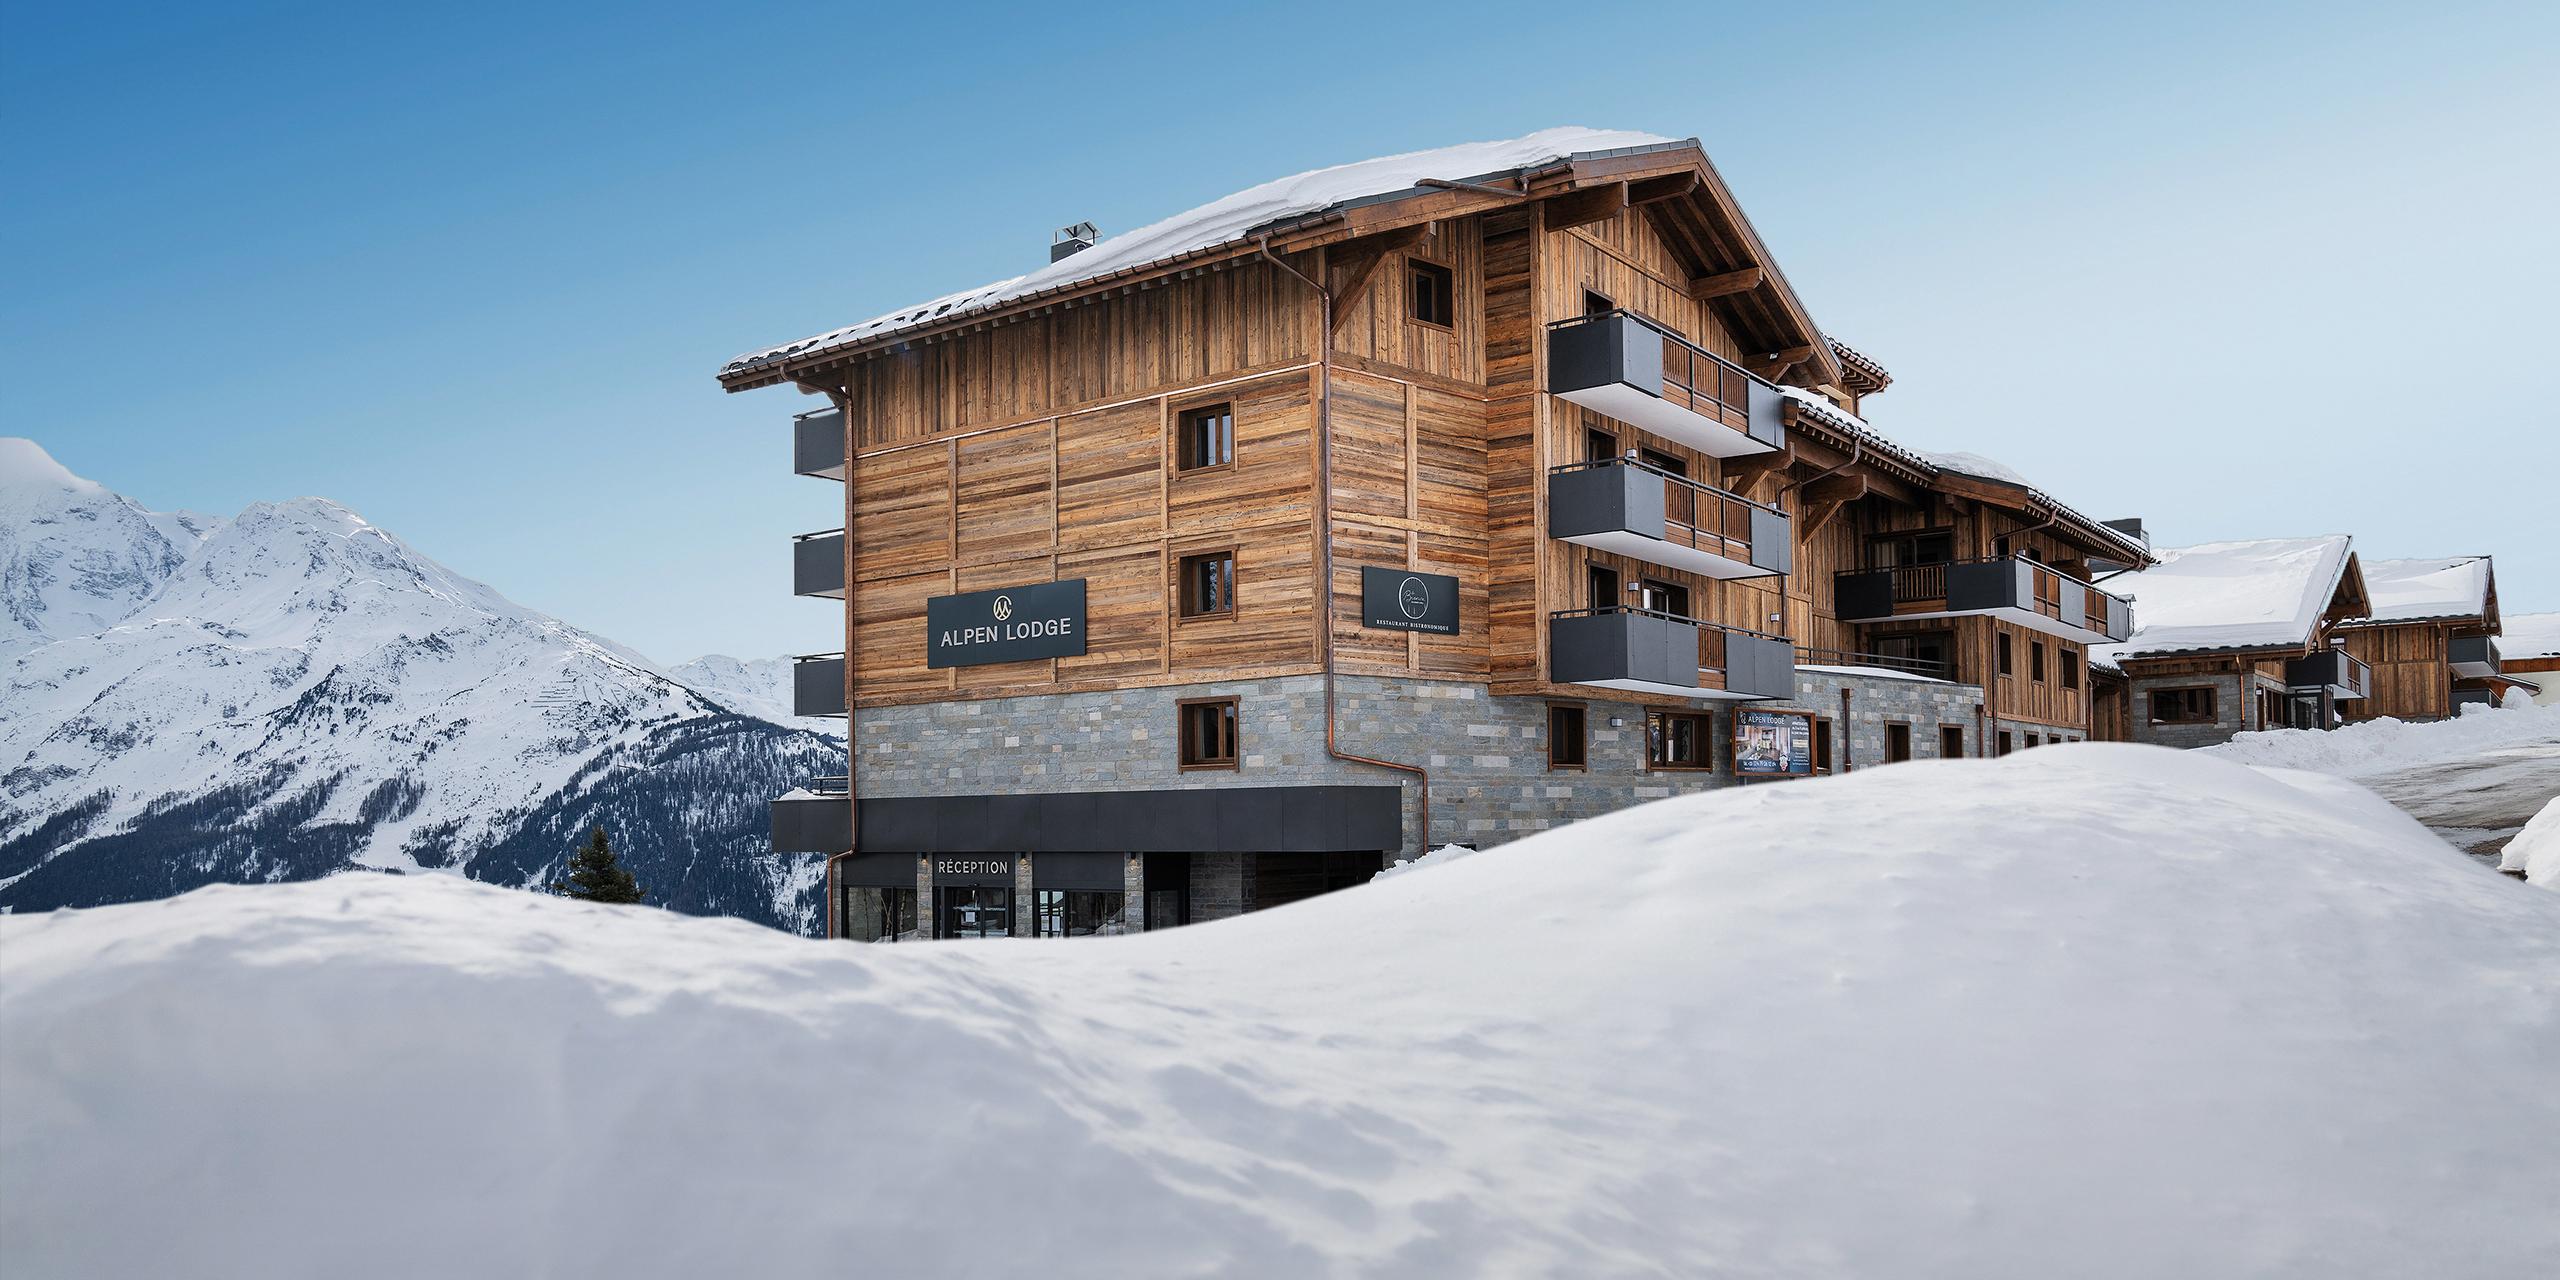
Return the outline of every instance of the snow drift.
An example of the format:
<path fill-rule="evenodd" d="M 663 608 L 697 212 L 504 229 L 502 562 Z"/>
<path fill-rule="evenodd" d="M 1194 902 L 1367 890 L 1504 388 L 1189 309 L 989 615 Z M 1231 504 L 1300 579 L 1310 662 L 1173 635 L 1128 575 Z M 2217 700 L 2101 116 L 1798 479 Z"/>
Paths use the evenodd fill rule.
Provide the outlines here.
<path fill-rule="evenodd" d="M 2388 716 L 2325 730 L 2281 729 L 2240 733 L 2225 743 L 2200 750 L 2237 763 L 2304 770 L 2349 777 L 2362 777 L 2509 748 L 2560 744 L 2560 706 L 2538 706 L 2518 697 L 2511 706 L 2463 708 L 2453 719 L 2407 722 Z"/>
<path fill-rule="evenodd" d="M 167 901 L 0 922 L 0 1246 L 25 1274 L 1104 1275 L 2515 1276 L 2559 1256 L 2560 901 L 2477 867 L 2353 784 L 2132 746 L 2072 746 L 1671 799 L 1263 915 L 1128 939 L 868 947 L 803 941 L 741 923 L 564 903 L 443 878 L 352 875 L 297 885 L 210 888 Z"/>

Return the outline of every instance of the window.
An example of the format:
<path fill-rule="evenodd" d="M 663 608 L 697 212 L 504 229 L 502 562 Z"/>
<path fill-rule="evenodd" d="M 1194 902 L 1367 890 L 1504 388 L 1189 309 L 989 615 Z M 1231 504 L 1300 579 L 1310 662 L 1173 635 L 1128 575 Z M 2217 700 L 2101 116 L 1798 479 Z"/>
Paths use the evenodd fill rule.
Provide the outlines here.
<path fill-rule="evenodd" d="M 2076 649 L 2063 648 L 2060 653 L 2061 675 L 2061 686 L 2066 689 L 2079 689 L 2081 682 L 2080 654 Z"/>
<path fill-rule="evenodd" d="M 1711 717 L 1702 713 L 1656 712 L 1647 716 L 1647 763 L 1650 768 L 1672 770 L 1711 768 Z"/>
<path fill-rule="evenodd" d="M 1965 754 L 1963 731 L 1960 726 L 1942 726 L 1940 730 L 1940 757 L 1947 759 L 1963 758 Z"/>
<path fill-rule="evenodd" d="M 2030 665 L 2031 681 L 2042 684 L 2046 679 L 2046 646 L 2040 641 L 2031 641 L 2030 646 Z"/>
<path fill-rule="evenodd" d="M 2156 689 L 2150 692 L 2151 722 L 2156 723 L 2189 724 L 2197 723 L 2210 724 L 2217 719 L 2216 689 L 2209 686 L 2169 689 Z"/>
<path fill-rule="evenodd" d="M 1547 709 L 1547 756 L 1549 770 L 1583 770 L 1587 763 L 1586 709 L 1580 704 L 1550 704 Z"/>
<path fill-rule="evenodd" d="M 1034 932 L 1037 937 L 1067 937 L 1116 935 L 1128 932 L 1125 909 L 1125 894 L 1104 891 L 1058 890 L 1038 890 L 1035 895 Z"/>
<path fill-rule="evenodd" d="M 1639 451 L 1639 460 L 1649 466 L 1672 475 L 1684 477 L 1688 476 L 1688 463 L 1683 459 L 1654 449 L 1646 448 Z"/>
<path fill-rule="evenodd" d="M 2011 539 L 2003 534 L 1995 539 L 1995 558 L 2006 559 L 2011 556 Z"/>
<path fill-rule="evenodd" d="M 2003 633 L 1996 636 L 1997 660 L 1997 675 L 2005 677 L 2014 675 L 2012 638 L 2009 634 Z"/>
<path fill-rule="evenodd" d="M 848 885 L 843 892 L 842 923 L 843 937 L 849 940 L 868 942 L 889 942 L 911 940 L 919 936 L 916 890 L 912 887 L 880 888 Z"/>
<path fill-rule="evenodd" d="M 1176 468 L 1180 472 L 1198 471 L 1230 466 L 1234 459 L 1234 421 L 1231 405 L 1222 403 L 1186 410 L 1179 415 Z"/>
<path fill-rule="evenodd" d="M 1602 462 L 1614 460 L 1618 455 L 1616 437 L 1611 433 L 1597 429 L 1585 428 L 1585 462 Z"/>
<path fill-rule="evenodd" d="M 2038 735 L 2031 733 L 2024 735 L 2022 749 L 2030 749 L 2041 745 Z"/>
<path fill-rule="evenodd" d="M 1179 563 L 1179 609 L 1182 618 L 1229 616 L 1235 613 L 1235 551 L 1229 549 L 1183 557 Z"/>
<path fill-rule="evenodd" d="M 1910 725 L 1902 723 L 1888 723 L 1887 728 L 1887 762 L 1903 762 L 1912 759 L 1912 734 Z"/>
<path fill-rule="evenodd" d="M 1187 700 L 1178 703 L 1179 767 L 1184 770 L 1238 769 L 1238 699 L 1230 698 Z"/>
<path fill-rule="evenodd" d="M 1010 937 L 1012 930 L 1011 890 L 999 888 L 955 886 L 938 886 L 934 891 L 937 904 L 937 938 Z"/>
<path fill-rule="evenodd" d="M 1601 315 L 1616 310 L 1616 305 L 1610 298 L 1594 291 L 1585 290 L 1583 296 L 1585 316 Z"/>
<path fill-rule="evenodd" d="M 2012 752 L 2012 734 L 2008 731 L 1999 731 L 1996 736 L 1996 755 L 2004 756 Z"/>
<path fill-rule="evenodd" d="M 1953 559 L 1953 536 L 1949 531 L 1891 534 L 1871 538 L 1869 542 L 1870 567 L 1881 568 L 1908 565 L 1945 563 Z"/>
<path fill-rule="evenodd" d="M 1875 655 L 1895 660 L 1887 665 L 1925 675 L 1947 678 L 1954 677 L 1953 652 L 1953 633 L 1944 631 L 1924 632 L 1877 635 L 1872 639 Z"/>
<path fill-rule="evenodd" d="M 1617 606 L 1623 603 L 1620 597 L 1620 577 L 1615 569 L 1596 564 L 1587 565 L 1586 580 L 1590 609 L 1602 609 Z"/>
<path fill-rule="evenodd" d="M 1454 274 L 1449 267 L 1416 259 L 1409 259 L 1411 317 L 1420 322 L 1445 327 L 1454 325 Z"/>
<path fill-rule="evenodd" d="M 1685 587 L 1655 579 L 1639 579 L 1638 590 L 1638 604 L 1643 609 L 1685 618 L 1692 616 L 1689 611 L 1689 590 Z"/>
<path fill-rule="evenodd" d="M 1832 723 L 1828 718 L 1814 717 L 1811 722 L 1811 768 L 1816 775 L 1826 775 L 1833 772 Z"/>

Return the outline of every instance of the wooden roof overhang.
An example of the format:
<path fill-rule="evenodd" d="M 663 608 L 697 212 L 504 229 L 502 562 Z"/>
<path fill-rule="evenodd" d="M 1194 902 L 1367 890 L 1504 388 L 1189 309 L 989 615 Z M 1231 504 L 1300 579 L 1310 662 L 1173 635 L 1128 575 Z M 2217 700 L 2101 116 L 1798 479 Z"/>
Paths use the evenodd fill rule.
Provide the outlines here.
<path fill-rule="evenodd" d="M 1945 494 L 2006 509 L 2032 520 L 2042 521 L 2079 543 L 2084 551 L 2113 560 L 2127 561 L 2126 552 L 2132 552 L 2131 562 L 2148 566 L 2158 561 L 2137 542 L 2036 489 L 2024 485 L 1942 469 L 1937 472 L 1932 487 Z"/>
<path fill-rule="evenodd" d="M 1825 338 L 1841 366 L 1845 380 L 1840 384 L 1844 389 L 1861 396 L 1877 393 L 1890 387 L 1893 377 L 1880 363 L 1834 338 Z"/>
<path fill-rule="evenodd" d="M 1846 377 L 1839 360 L 1695 139 L 1583 156 L 1509 174 L 1435 182 L 1359 199 L 1259 227 L 1242 237 L 1014 298 L 996 306 L 881 332 L 722 372 L 718 381 L 731 393 L 792 382 L 807 390 L 843 386 L 852 364 L 1232 266 L 1258 256 L 1265 241 L 1275 253 L 1294 253 L 1526 203 L 1539 205 L 1550 230 L 1599 220 L 1639 207 L 1692 269 L 1692 294 L 1711 303 L 1745 350 L 1745 365 L 1773 382 L 1801 369 L 1800 382 L 1840 384 Z"/>

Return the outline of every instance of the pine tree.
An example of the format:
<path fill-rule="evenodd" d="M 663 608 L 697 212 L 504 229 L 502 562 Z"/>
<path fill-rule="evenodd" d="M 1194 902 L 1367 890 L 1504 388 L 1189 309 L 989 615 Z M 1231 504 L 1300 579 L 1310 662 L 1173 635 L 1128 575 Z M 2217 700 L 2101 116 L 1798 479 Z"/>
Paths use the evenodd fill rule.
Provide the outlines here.
<path fill-rule="evenodd" d="M 585 901 L 620 904 L 637 904 L 643 901 L 646 890 L 636 882 L 632 874 L 620 866 L 616 855 L 610 846 L 605 829 L 599 824 L 593 828 L 589 841 L 574 853 L 568 862 L 568 882 L 553 882 L 550 887 L 556 893 Z"/>

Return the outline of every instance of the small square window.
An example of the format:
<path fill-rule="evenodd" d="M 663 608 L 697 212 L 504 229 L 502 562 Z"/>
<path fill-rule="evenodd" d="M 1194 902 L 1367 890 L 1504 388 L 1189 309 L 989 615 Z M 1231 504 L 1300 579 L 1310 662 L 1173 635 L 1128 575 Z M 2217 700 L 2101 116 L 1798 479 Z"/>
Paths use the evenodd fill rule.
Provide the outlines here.
<path fill-rule="evenodd" d="M 1236 582 L 1235 551 L 1227 550 L 1185 556 L 1180 560 L 1178 592 L 1180 616 L 1186 618 L 1232 616 L 1236 610 L 1235 586 Z"/>
<path fill-rule="evenodd" d="M 1231 405 L 1222 403 L 1183 411 L 1178 418 L 1176 471 L 1197 471 L 1229 466 L 1234 460 L 1234 421 Z"/>
<path fill-rule="evenodd" d="M 1585 708 L 1578 704 L 1550 704 L 1547 709 L 1547 754 L 1549 770 L 1579 770 L 1587 767 L 1587 741 Z"/>
<path fill-rule="evenodd" d="M 1411 317 L 1420 322 L 1446 327 L 1454 326 L 1454 274 L 1450 268 L 1418 259 L 1410 259 L 1409 266 Z"/>
<path fill-rule="evenodd" d="M 1234 698 L 1184 700 L 1178 704 L 1179 767 L 1184 770 L 1233 770 L 1238 768 L 1238 700 Z"/>
<path fill-rule="evenodd" d="M 1657 712 L 1648 715 L 1648 765 L 1653 768 L 1671 770 L 1711 768 L 1711 718 L 1703 713 Z"/>

